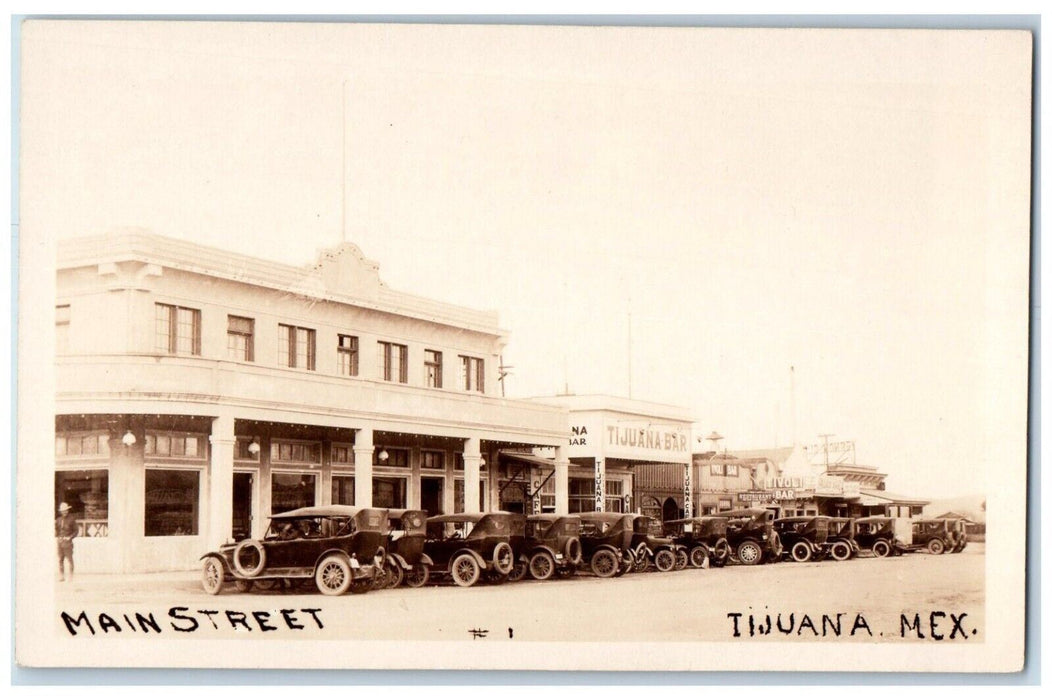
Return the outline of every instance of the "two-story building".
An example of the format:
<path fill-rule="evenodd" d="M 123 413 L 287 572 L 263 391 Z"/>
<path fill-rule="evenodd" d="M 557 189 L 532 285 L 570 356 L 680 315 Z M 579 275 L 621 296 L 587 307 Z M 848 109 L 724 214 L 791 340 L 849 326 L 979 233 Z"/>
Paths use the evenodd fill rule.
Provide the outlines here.
<path fill-rule="evenodd" d="M 315 265 L 293 266 L 131 230 L 102 237 L 70 239 L 61 243 L 57 271 L 56 332 L 55 502 L 69 502 L 79 522 L 78 571 L 155 571 L 193 568 L 200 553 L 234 537 L 263 536 L 269 514 L 312 504 L 347 504 L 423 508 L 433 513 L 485 510 L 499 505 L 498 465 L 502 451 L 550 448 L 546 464 L 555 512 L 569 509 L 568 412 L 560 406 L 500 397 L 498 359 L 507 340 L 496 315 L 392 291 L 380 280 L 378 266 L 348 242 L 322 253 Z"/>

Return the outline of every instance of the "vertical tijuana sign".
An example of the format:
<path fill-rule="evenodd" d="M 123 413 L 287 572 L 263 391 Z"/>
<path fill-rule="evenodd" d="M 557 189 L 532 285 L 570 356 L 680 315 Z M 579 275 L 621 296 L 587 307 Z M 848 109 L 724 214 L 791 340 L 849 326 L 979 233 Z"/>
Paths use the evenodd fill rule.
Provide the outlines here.
<path fill-rule="evenodd" d="M 601 512 L 605 510 L 604 486 L 605 478 L 605 466 L 602 458 L 596 458 L 595 465 L 595 474 L 594 478 L 595 482 L 595 512 Z"/>
<path fill-rule="evenodd" d="M 692 464 L 684 464 L 684 489 L 683 493 L 684 513 L 684 517 L 689 518 L 693 517 L 692 490 Z"/>

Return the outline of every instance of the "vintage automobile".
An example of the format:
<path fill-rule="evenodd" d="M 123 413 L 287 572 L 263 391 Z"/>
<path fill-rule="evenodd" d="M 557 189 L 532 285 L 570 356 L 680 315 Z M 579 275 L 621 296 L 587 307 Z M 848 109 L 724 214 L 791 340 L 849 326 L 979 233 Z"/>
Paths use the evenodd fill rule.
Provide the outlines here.
<path fill-rule="evenodd" d="M 829 550 L 828 538 L 829 516 L 794 516 L 774 520 L 774 526 L 784 550 L 794 561 L 803 562 L 823 559 Z"/>
<path fill-rule="evenodd" d="M 686 547 L 675 543 L 671 538 L 663 537 L 661 522 L 649 515 L 632 515 L 633 534 L 631 544 L 634 560 L 634 570 L 641 573 L 649 570 L 651 563 L 658 571 L 665 572 L 675 569 L 684 569 L 688 564 L 688 555 Z"/>
<path fill-rule="evenodd" d="M 477 583 L 484 573 L 496 573 L 495 583 L 502 581 L 512 570 L 515 557 L 511 542 L 512 533 L 516 522 L 524 516 L 505 512 L 458 514 L 433 516 L 427 520 L 427 538 L 424 545 L 424 553 L 433 562 L 431 574 L 448 574 L 457 586 L 469 587 Z"/>
<path fill-rule="evenodd" d="M 396 588 L 404 583 L 411 587 L 421 587 L 427 583 L 433 562 L 423 551 L 426 535 L 427 512 L 422 510 L 393 509 L 388 511 L 388 519 L 386 551 L 387 555 L 382 575 L 376 577 L 377 587 Z"/>
<path fill-rule="evenodd" d="M 513 563 L 519 563 L 526 555 L 526 515 L 510 512 L 505 514 L 509 516 L 509 543 L 512 548 Z M 509 573 L 502 573 L 494 568 L 484 572 L 482 577 L 485 582 L 499 584 L 511 580 L 521 580 L 521 577 L 513 578 L 516 572 L 514 564 Z"/>
<path fill-rule="evenodd" d="M 896 519 L 886 516 L 872 516 L 855 519 L 855 540 L 861 551 L 868 551 L 878 557 L 884 557 L 901 554 L 907 550 L 906 546 L 896 532 Z"/>
<path fill-rule="evenodd" d="M 925 548 L 929 553 L 937 555 L 954 551 L 957 545 L 957 533 L 950 520 L 942 519 L 918 519 L 913 522 L 913 548 L 918 549 Z"/>
<path fill-rule="evenodd" d="M 727 539 L 731 549 L 732 561 L 746 565 L 755 565 L 765 561 L 770 562 L 778 561 L 783 551 L 779 537 L 773 526 L 774 514 L 771 510 L 760 508 L 746 508 L 719 512 L 715 515 L 728 519 Z"/>
<path fill-rule="evenodd" d="M 581 520 L 580 540 L 582 551 L 582 565 L 587 565 L 596 576 L 606 578 L 622 575 L 631 571 L 634 566 L 634 558 L 631 548 L 633 534 L 632 515 L 619 513 L 601 512 L 587 512 L 578 514 Z"/>
<path fill-rule="evenodd" d="M 525 523 L 525 538 L 523 550 L 517 561 L 509 580 L 517 581 L 529 574 L 533 579 L 546 580 L 554 575 L 569 576 L 575 572 L 582 559 L 582 550 L 580 538 L 581 526 L 581 518 L 577 515 L 536 514 L 527 517 Z"/>
<path fill-rule="evenodd" d="M 262 540 L 248 538 L 203 555 L 202 585 L 207 594 L 218 594 L 226 581 L 233 580 L 240 591 L 249 591 L 256 582 L 300 581 L 313 579 L 318 589 L 325 595 L 340 595 L 348 591 L 363 593 L 373 586 L 373 579 L 384 565 L 387 510 L 334 505 L 302 508 L 272 516 L 268 532 Z"/>
<path fill-rule="evenodd" d="M 843 561 L 858 555 L 860 548 L 855 539 L 855 522 L 852 518 L 840 517 L 831 517 L 829 520 L 827 541 L 830 555 L 837 561 Z"/>
<path fill-rule="evenodd" d="M 726 518 L 715 516 L 700 516 L 698 517 L 665 521 L 665 533 L 677 544 L 684 546 L 688 552 L 689 564 L 696 568 L 703 568 L 707 559 L 710 566 L 720 567 L 725 565 L 730 555 L 730 546 L 726 538 L 728 522 Z"/>

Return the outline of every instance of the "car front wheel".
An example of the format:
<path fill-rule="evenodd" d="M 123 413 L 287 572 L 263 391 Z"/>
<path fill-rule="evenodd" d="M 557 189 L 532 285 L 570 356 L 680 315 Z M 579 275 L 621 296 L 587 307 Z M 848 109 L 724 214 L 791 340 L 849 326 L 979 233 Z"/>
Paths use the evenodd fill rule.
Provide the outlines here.
<path fill-rule="evenodd" d="M 675 570 L 684 570 L 689 564 L 689 555 L 685 549 L 675 551 Z"/>
<path fill-rule="evenodd" d="M 514 565 L 515 556 L 510 544 L 506 542 L 500 542 L 495 547 L 493 553 L 492 562 L 495 570 L 500 574 L 505 575 L 510 573 Z"/>
<path fill-rule="evenodd" d="M 890 544 L 884 540 L 879 540 L 873 544 L 872 551 L 875 556 L 883 558 L 888 556 L 891 552 Z"/>
<path fill-rule="evenodd" d="M 830 551 L 833 558 L 838 561 L 844 561 L 850 558 L 851 554 L 851 547 L 845 542 L 840 541 L 833 544 Z"/>
<path fill-rule="evenodd" d="M 675 566 L 675 556 L 670 550 L 661 550 L 656 552 L 654 557 L 655 565 L 658 571 L 663 572 L 671 571 Z"/>
<path fill-rule="evenodd" d="M 389 589 L 394 589 L 401 585 L 404 579 L 405 572 L 397 561 L 390 558 L 385 562 L 386 575 L 387 581 L 385 586 Z"/>
<path fill-rule="evenodd" d="M 944 543 L 939 539 L 933 539 L 929 541 L 927 548 L 929 552 L 935 555 L 939 555 L 944 553 L 945 549 Z"/>
<path fill-rule="evenodd" d="M 531 576 L 536 579 L 541 581 L 549 579 L 553 574 L 555 570 L 555 562 L 552 556 L 546 552 L 542 551 L 535 554 L 531 559 L 529 563 L 529 568 Z"/>
<path fill-rule="evenodd" d="M 763 552 L 759 544 L 750 540 L 741 543 L 737 549 L 737 556 L 739 561 L 744 565 L 755 565 L 761 562 Z"/>
<path fill-rule="evenodd" d="M 480 567 L 473 557 L 467 554 L 461 554 L 454 559 L 451 565 L 451 575 L 455 584 L 462 587 L 469 587 L 474 585 L 479 579 L 481 572 Z"/>
<path fill-rule="evenodd" d="M 591 559 L 591 567 L 592 571 L 597 577 L 604 578 L 609 578 L 614 576 L 618 570 L 618 561 L 614 553 L 607 550 L 600 550 L 593 555 Z"/>
<path fill-rule="evenodd" d="M 691 549 L 689 557 L 690 557 L 690 564 L 695 568 L 703 568 L 705 561 L 707 558 L 707 549 L 701 546 L 697 546 Z"/>
<path fill-rule="evenodd" d="M 221 591 L 224 580 L 224 566 L 219 557 L 211 556 L 204 561 L 202 572 L 202 584 L 204 591 L 210 595 L 217 595 Z"/>
<path fill-rule="evenodd" d="M 412 588 L 419 588 L 425 586 L 429 579 L 430 567 L 426 564 L 418 563 L 405 575 L 405 581 L 406 585 Z"/>
<path fill-rule="evenodd" d="M 524 579 L 529 569 L 529 563 L 524 561 L 518 560 L 520 561 L 516 561 L 515 565 L 509 575 L 508 580 L 512 582 L 517 582 Z"/>
<path fill-rule="evenodd" d="M 791 548 L 791 555 L 795 562 L 806 562 L 810 560 L 812 555 L 812 550 L 808 544 L 804 542 L 798 542 Z"/>
<path fill-rule="evenodd" d="M 335 554 L 325 558 L 318 567 L 315 574 L 315 582 L 320 592 L 326 595 L 338 596 L 347 592 L 352 582 L 352 573 L 350 565 L 344 557 Z"/>

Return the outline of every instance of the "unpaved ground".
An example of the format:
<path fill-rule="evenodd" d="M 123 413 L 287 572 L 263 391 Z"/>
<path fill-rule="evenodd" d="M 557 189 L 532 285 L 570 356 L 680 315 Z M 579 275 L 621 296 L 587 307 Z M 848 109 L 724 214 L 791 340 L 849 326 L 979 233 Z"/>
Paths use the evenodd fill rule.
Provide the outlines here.
<path fill-rule="evenodd" d="M 101 636 L 100 614 L 106 614 L 121 628 L 120 635 L 142 634 L 135 613 L 154 618 L 165 637 L 180 636 L 176 629 L 198 625 L 195 634 L 211 638 L 272 637 L 307 639 L 429 640 L 471 640 L 483 630 L 486 638 L 537 641 L 734 641 L 736 612 L 740 639 L 783 641 L 900 641 L 917 639 L 919 634 L 901 621 L 919 622 L 925 640 L 933 633 L 958 642 L 984 638 L 984 546 L 972 543 L 963 554 L 937 556 L 917 554 L 885 559 L 864 558 L 843 562 L 795 563 L 631 575 L 606 581 L 583 575 L 573 579 L 462 588 L 447 585 L 386 591 L 332 598 L 315 593 L 237 593 L 232 586 L 216 597 L 204 595 L 194 573 L 116 576 L 84 575 L 69 583 L 56 584 L 56 626 L 66 634 L 60 611 L 78 619 L 82 611 Z M 74 628 L 78 635 L 90 635 L 82 619 Z"/>

